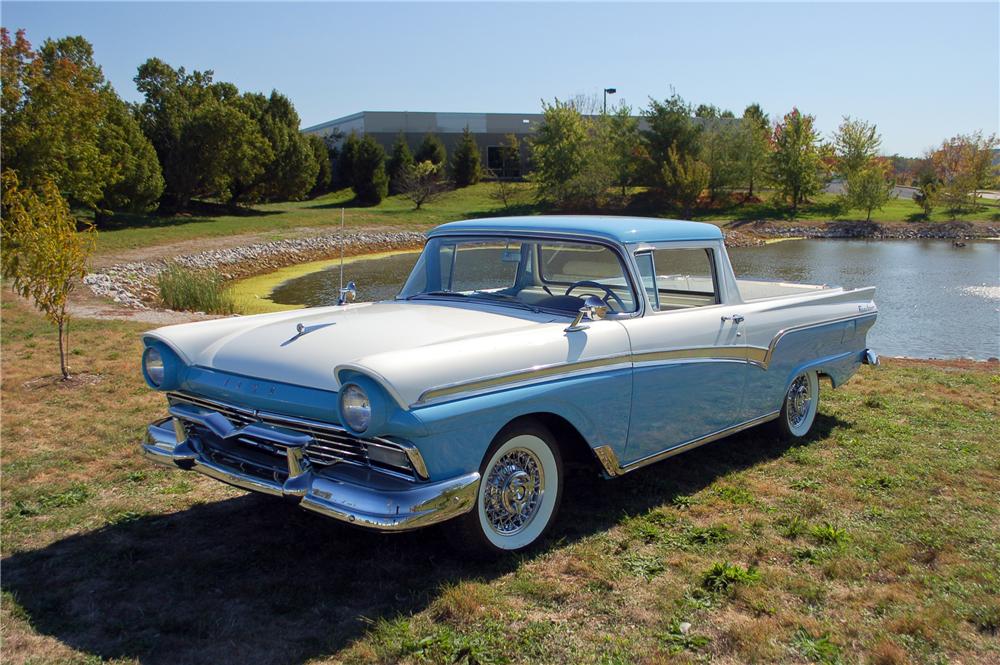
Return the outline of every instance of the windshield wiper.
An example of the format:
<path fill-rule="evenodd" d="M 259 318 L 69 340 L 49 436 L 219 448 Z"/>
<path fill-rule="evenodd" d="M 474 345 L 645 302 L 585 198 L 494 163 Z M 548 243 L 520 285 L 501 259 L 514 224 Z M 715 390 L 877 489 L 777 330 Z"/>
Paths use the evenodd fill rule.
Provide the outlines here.
<path fill-rule="evenodd" d="M 453 296 L 465 298 L 470 297 L 466 293 L 443 290 L 436 290 L 425 292 L 417 293 L 406 297 L 405 300 L 411 300 L 426 296 Z"/>

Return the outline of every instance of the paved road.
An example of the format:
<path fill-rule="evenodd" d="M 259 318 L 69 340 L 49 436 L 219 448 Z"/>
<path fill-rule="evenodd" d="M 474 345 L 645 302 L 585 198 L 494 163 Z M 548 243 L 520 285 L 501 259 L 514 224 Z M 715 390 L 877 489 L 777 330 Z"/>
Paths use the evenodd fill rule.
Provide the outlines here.
<path fill-rule="evenodd" d="M 893 192 L 896 197 L 903 199 L 913 199 L 916 192 L 917 188 L 909 186 L 901 186 L 895 186 Z M 845 182 L 842 180 L 834 180 L 826 186 L 824 192 L 835 194 L 843 194 L 845 191 Z M 1000 200 L 1000 191 L 984 190 L 978 190 L 979 198 L 993 200 Z"/>

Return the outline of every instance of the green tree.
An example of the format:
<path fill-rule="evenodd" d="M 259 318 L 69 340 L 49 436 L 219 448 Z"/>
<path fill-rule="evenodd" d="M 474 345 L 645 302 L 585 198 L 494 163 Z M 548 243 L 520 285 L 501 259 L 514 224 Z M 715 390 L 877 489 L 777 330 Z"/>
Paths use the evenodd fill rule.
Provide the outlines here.
<path fill-rule="evenodd" d="M 441 182 L 441 167 L 429 161 L 425 161 L 415 164 L 411 164 L 400 177 L 400 190 L 404 196 L 413 202 L 418 210 L 426 203 L 430 202 L 439 197 L 444 190 L 444 186 Z"/>
<path fill-rule="evenodd" d="M 376 205 L 382 201 L 388 194 L 388 177 L 385 170 L 385 151 L 371 135 L 367 135 L 359 142 L 357 151 L 353 159 L 353 171 L 352 188 L 358 201 L 365 204 Z"/>
<path fill-rule="evenodd" d="M 425 161 L 429 161 L 436 166 L 444 166 L 447 161 L 447 151 L 441 139 L 435 134 L 429 133 L 423 139 L 417 150 L 414 154 L 414 162 L 419 163 Z"/>
<path fill-rule="evenodd" d="M 4 27 L 0 30 L 2 91 L 0 150 L 4 167 L 16 170 L 21 184 L 26 187 L 35 187 L 51 180 L 71 204 L 96 208 L 107 187 L 121 179 L 120 168 L 111 155 L 101 151 L 102 123 L 107 113 L 107 103 L 113 94 L 96 63 L 89 43 L 81 37 L 68 37 L 58 40 L 47 40 L 38 52 L 33 51 L 23 31 L 18 31 L 13 39 Z"/>
<path fill-rule="evenodd" d="M 679 156 L 697 158 L 699 151 L 700 127 L 691 119 L 691 106 L 675 93 L 662 102 L 651 99 L 649 105 L 643 112 L 649 128 L 642 133 L 649 160 L 646 172 L 646 183 L 663 189 L 668 198 L 674 198 L 676 193 L 667 182 L 677 182 L 677 178 L 662 179 L 663 168 L 670 163 L 668 159 L 669 151 L 673 148 Z"/>
<path fill-rule="evenodd" d="M 505 210 L 509 210 L 518 194 L 518 188 L 510 179 L 509 174 L 520 173 L 520 142 L 516 134 L 510 133 L 501 141 L 499 147 L 501 163 L 500 171 L 491 171 L 495 186 L 490 194 L 491 199 L 503 205 Z"/>
<path fill-rule="evenodd" d="M 612 181 L 610 164 L 607 152 L 607 132 L 605 123 L 584 118 L 573 103 L 562 102 L 557 99 L 551 104 L 543 102 L 543 122 L 530 140 L 534 170 L 531 177 L 537 183 L 536 192 L 539 199 L 548 199 L 561 206 L 569 205 L 591 207 L 599 205 Z"/>
<path fill-rule="evenodd" d="M 353 187 L 354 181 L 355 163 L 360 147 L 361 140 L 353 130 L 344 140 L 341 146 L 337 160 L 336 170 L 337 176 L 337 182 L 340 187 Z"/>
<path fill-rule="evenodd" d="M 99 143 L 102 153 L 111 156 L 113 162 L 119 166 L 122 179 L 105 187 L 102 198 L 98 203 L 99 210 L 121 210 L 131 212 L 145 212 L 155 208 L 163 192 L 165 184 L 155 150 L 142 131 L 130 108 L 116 96 L 108 101 L 106 121 Z"/>
<path fill-rule="evenodd" d="M 870 222 L 872 210 L 880 209 L 892 198 L 895 183 L 887 180 L 886 175 L 886 166 L 873 160 L 869 163 L 851 172 L 847 179 L 846 193 L 844 198 L 846 205 L 849 209 L 860 209 L 866 211 L 866 222 Z"/>
<path fill-rule="evenodd" d="M 703 125 L 700 140 L 700 161 L 709 169 L 709 178 L 707 186 L 711 200 L 716 202 L 723 192 L 734 187 L 740 182 L 739 135 L 739 125 L 734 119 L 717 117 L 707 119 Z"/>
<path fill-rule="evenodd" d="M 845 116 L 833 137 L 833 144 L 837 160 L 837 171 L 843 177 L 849 179 L 852 174 L 870 166 L 872 161 L 877 157 L 881 144 L 881 137 L 878 133 L 875 125 L 859 119 L 855 119 Z"/>
<path fill-rule="evenodd" d="M 629 185 L 633 185 L 639 173 L 645 154 L 637 118 L 633 117 L 631 107 L 621 103 L 608 118 L 608 131 L 609 155 L 615 183 L 621 190 L 622 204 L 626 202 Z"/>
<path fill-rule="evenodd" d="M 774 148 L 770 156 L 769 175 L 783 196 L 791 205 L 792 215 L 796 213 L 801 202 L 820 191 L 822 163 L 819 146 L 819 134 L 814 128 L 814 117 L 800 113 L 797 109 L 793 108 L 775 128 L 773 136 Z"/>
<path fill-rule="evenodd" d="M 310 196 L 316 196 L 328 191 L 331 185 L 332 179 L 332 161 L 330 148 L 325 140 L 321 137 L 316 135 L 311 134 L 306 137 L 314 158 L 318 166 L 317 176 L 310 192 Z"/>
<path fill-rule="evenodd" d="M 766 177 L 771 145 L 771 135 L 769 119 L 759 104 L 750 104 L 744 111 L 736 137 L 736 153 L 738 157 L 738 171 L 741 182 L 747 186 L 747 199 L 754 197 L 755 187 L 760 187 Z"/>
<path fill-rule="evenodd" d="M 14 171 L 6 168 L 0 176 L 3 193 L 2 213 L 0 217 L 0 238 L 4 250 L 0 256 L 0 271 L 14 291 L 31 301 L 57 328 L 61 372 L 64 380 L 70 377 L 67 359 L 69 322 L 68 297 L 78 280 L 84 276 L 86 260 L 95 243 L 93 226 L 78 233 L 76 221 L 52 180 L 46 180 L 36 185 L 37 193 L 30 188 L 22 188 Z"/>
<path fill-rule="evenodd" d="M 468 127 L 466 126 L 452 155 L 451 164 L 451 175 L 456 187 L 460 188 L 475 184 L 480 180 L 482 174 L 481 155 L 477 144 Z"/>
<path fill-rule="evenodd" d="M 276 91 L 272 91 L 269 97 L 256 93 L 245 93 L 235 105 L 255 122 L 270 148 L 270 158 L 265 164 L 263 170 L 255 179 L 248 181 L 241 180 L 232 190 L 233 202 L 252 203 L 262 200 L 296 200 L 305 197 L 315 185 L 320 166 L 306 136 L 299 132 L 300 119 L 289 99 Z"/>
<path fill-rule="evenodd" d="M 275 158 L 275 152 L 256 121 L 246 113 L 247 105 L 233 84 L 213 81 L 212 71 L 186 73 L 185 68 L 174 69 L 159 59 L 151 58 L 141 65 L 134 80 L 145 100 L 139 107 L 140 124 L 156 151 L 163 171 L 165 186 L 162 202 L 169 208 L 183 208 L 194 198 L 209 198 L 247 202 L 255 199 L 254 184 Z"/>
<path fill-rule="evenodd" d="M 710 170 L 708 166 L 692 155 L 683 155 L 676 147 L 672 147 L 668 150 L 667 161 L 661 172 L 665 188 L 673 193 L 673 200 L 681 207 L 683 216 L 689 217 L 695 204 L 702 192 L 709 184 Z"/>
<path fill-rule="evenodd" d="M 400 194 L 403 190 L 403 179 L 414 164 L 414 160 L 404 133 L 400 132 L 393 144 L 391 154 L 387 164 L 387 174 L 389 178 L 389 191 L 394 194 Z"/>

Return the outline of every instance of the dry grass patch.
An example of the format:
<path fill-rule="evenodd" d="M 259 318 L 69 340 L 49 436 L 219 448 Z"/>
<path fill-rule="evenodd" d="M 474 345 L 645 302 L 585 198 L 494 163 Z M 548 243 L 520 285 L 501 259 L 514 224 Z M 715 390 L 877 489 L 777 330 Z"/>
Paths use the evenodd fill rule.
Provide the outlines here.
<path fill-rule="evenodd" d="M 843 391 L 823 390 L 816 434 L 798 445 L 780 443 L 763 430 L 748 431 L 611 482 L 583 478 L 569 484 L 559 523 L 544 550 L 492 563 L 473 562 L 449 552 L 440 529 L 388 537 L 345 528 L 264 497 L 250 496 L 205 478 L 152 467 L 134 449 L 145 424 L 163 412 L 163 399 L 146 389 L 138 372 L 141 325 L 80 320 L 71 333 L 76 369 L 101 376 L 100 382 L 68 386 L 45 385 L 36 379 L 54 374 L 54 334 L 38 316 L 8 298 L 2 308 L 2 569 L 1 658 L 5 662 L 269 663 L 502 663 L 999 662 L 1000 533 L 997 366 L 981 364 L 888 363 L 880 372 L 865 368 Z"/>

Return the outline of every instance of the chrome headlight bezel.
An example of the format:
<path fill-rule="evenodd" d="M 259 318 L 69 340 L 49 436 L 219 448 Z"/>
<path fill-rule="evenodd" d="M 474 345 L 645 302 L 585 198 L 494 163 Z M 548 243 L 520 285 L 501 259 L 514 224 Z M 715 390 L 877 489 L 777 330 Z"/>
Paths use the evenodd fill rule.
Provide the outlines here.
<path fill-rule="evenodd" d="M 368 392 L 361 386 L 353 382 L 343 384 L 339 396 L 339 413 L 342 424 L 353 432 L 360 434 L 368 430 L 371 425 L 373 412 L 371 399 Z"/>
<path fill-rule="evenodd" d="M 155 346 L 150 346 L 145 349 L 142 359 L 142 368 L 145 379 L 154 389 L 161 389 L 165 378 L 166 366 L 163 355 L 159 349 Z"/>
<path fill-rule="evenodd" d="M 174 350 L 158 340 L 147 337 L 144 341 L 146 347 L 143 352 L 141 363 L 141 369 L 143 377 L 149 387 L 159 391 L 175 390 L 182 380 L 185 368 L 185 364 Z"/>

